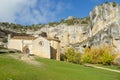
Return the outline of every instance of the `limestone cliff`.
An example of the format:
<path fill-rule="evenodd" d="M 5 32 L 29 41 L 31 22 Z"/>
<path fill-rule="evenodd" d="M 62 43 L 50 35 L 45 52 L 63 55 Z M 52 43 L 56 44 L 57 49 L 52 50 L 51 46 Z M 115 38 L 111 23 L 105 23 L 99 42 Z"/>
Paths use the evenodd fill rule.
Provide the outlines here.
<path fill-rule="evenodd" d="M 85 26 L 79 25 L 75 24 L 77 25 L 69 25 L 69 26 L 65 24 L 61 24 L 56 27 L 49 27 L 47 26 L 41 29 L 41 32 L 45 32 L 49 35 L 47 36 L 50 37 L 59 38 L 59 39 L 61 42 L 60 46 L 61 44 L 61 49 L 63 53 L 65 49 L 71 45 L 69 44 L 74 44 L 78 42 L 80 42 L 85 39 L 87 39 L 85 38 L 89 36 L 89 34 L 90 26 L 87 26 L 83 25 Z"/>
<path fill-rule="evenodd" d="M 93 11 L 90 12 L 90 23 L 91 21 L 90 28 L 90 33 L 89 33 L 90 35 L 87 39 L 79 43 L 77 43 L 73 46 L 75 47 L 79 50 L 82 50 L 84 46 L 89 46 L 89 47 L 93 46 L 97 46 L 103 44 L 108 44 L 113 46 L 117 51 L 120 50 L 120 44 L 119 46 L 120 42 L 120 16 L 119 18 L 120 12 L 120 7 L 117 3 L 113 2 L 108 2 L 110 3 L 106 3 L 95 7 Z"/>

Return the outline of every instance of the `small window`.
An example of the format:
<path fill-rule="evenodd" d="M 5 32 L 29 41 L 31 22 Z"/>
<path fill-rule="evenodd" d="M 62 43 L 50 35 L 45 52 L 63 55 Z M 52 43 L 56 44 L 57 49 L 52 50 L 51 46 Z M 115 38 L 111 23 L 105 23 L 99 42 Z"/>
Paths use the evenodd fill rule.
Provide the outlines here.
<path fill-rule="evenodd" d="M 44 45 L 42 40 L 41 42 L 40 40 L 39 45 L 42 46 Z"/>

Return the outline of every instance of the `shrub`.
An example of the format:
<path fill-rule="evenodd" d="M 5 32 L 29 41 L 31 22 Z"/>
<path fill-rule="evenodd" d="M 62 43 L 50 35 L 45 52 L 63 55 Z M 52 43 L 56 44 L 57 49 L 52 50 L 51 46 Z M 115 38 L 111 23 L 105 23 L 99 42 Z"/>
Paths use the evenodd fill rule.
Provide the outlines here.
<path fill-rule="evenodd" d="M 89 48 L 85 48 L 85 51 L 83 56 L 82 54 L 81 61 L 81 62 L 86 63 L 91 63 L 92 61 L 92 57 L 90 53 L 89 54 L 90 50 Z"/>
<path fill-rule="evenodd" d="M 88 24 L 88 22 L 86 21 L 82 21 L 81 24 Z"/>
<path fill-rule="evenodd" d="M 102 55 L 101 60 L 102 64 L 110 65 L 113 61 L 115 59 L 115 55 L 111 53 L 110 52 L 111 48 L 107 47 L 104 51 L 104 53 Z"/>
<path fill-rule="evenodd" d="M 7 38 L 3 38 L 3 42 L 5 43 L 9 42 L 7 40 Z"/>
<path fill-rule="evenodd" d="M 88 48 L 85 49 L 85 52 L 83 56 L 82 57 L 81 61 L 84 63 L 90 63 L 99 64 L 103 64 L 110 65 L 113 61 L 115 57 L 116 56 L 112 53 L 111 53 L 113 50 L 111 46 L 103 46 L 105 47 L 102 46 L 100 47 L 94 47 L 90 49 Z"/>
<path fill-rule="evenodd" d="M 114 1 L 112 5 L 114 6 L 112 7 L 114 7 L 118 6 L 117 5 L 116 1 L 115 3 Z"/>
<path fill-rule="evenodd" d="M 66 61 L 67 58 L 66 58 L 65 54 L 60 54 L 60 60 L 62 61 Z"/>
<path fill-rule="evenodd" d="M 75 51 L 73 48 L 69 48 L 66 52 L 65 54 L 67 61 L 73 63 L 80 64 L 81 58 L 81 54 L 80 53 Z"/>
<path fill-rule="evenodd" d="M 54 27 L 54 26 L 59 24 L 59 22 L 52 22 L 48 23 L 49 25 L 50 26 Z"/>
<path fill-rule="evenodd" d="M 68 25 L 74 25 L 74 20 L 72 19 L 68 19 L 70 20 L 66 20 L 65 23 Z"/>

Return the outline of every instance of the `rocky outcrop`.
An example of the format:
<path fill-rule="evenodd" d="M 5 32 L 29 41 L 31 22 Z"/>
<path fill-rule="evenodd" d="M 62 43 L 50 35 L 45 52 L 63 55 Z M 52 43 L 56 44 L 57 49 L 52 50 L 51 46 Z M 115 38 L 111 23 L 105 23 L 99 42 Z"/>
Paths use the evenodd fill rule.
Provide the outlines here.
<path fill-rule="evenodd" d="M 80 25 L 69 25 L 69 26 L 65 24 L 59 24 L 59 25 L 55 27 L 51 27 L 47 26 L 42 28 L 40 31 L 41 32 L 46 32 L 48 37 L 56 38 L 60 38 L 58 39 L 62 42 L 60 43 L 61 47 L 61 51 L 63 52 L 67 49 L 66 48 L 70 46 L 70 44 L 74 44 L 78 42 L 80 42 L 86 38 L 88 36 L 89 36 L 88 32 L 89 34 L 89 29 L 90 27 L 89 26 L 85 26 L 84 24 L 84 26 Z"/>
<path fill-rule="evenodd" d="M 109 3 L 111 2 L 103 4 L 102 5 L 96 6 L 92 12 L 90 12 L 90 19 L 91 23 L 92 35 L 94 35 L 99 31 L 106 28 L 106 29 L 110 27 L 108 26 L 111 26 L 111 24 L 115 24 L 119 26 L 119 20 L 120 18 L 118 17 L 120 13 L 120 6 L 116 3 Z M 116 6 L 113 6 L 113 4 L 116 4 Z"/>
<path fill-rule="evenodd" d="M 81 42 L 79 42 L 73 45 L 76 49 L 82 51 L 80 50 L 84 50 L 82 49 L 87 46 L 90 47 L 94 46 L 98 46 L 102 44 L 107 44 L 111 45 L 116 49 L 114 50 L 119 51 L 120 49 L 120 44 L 119 46 L 120 42 L 120 17 L 119 19 L 120 11 L 120 7 L 117 3 L 111 2 L 107 3 L 106 3 L 95 7 L 93 11 L 90 12 L 90 22 L 91 22 L 89 30 L 90 33 L 88 34 L 91 35 L 87 37 L 87 39 Z"/>

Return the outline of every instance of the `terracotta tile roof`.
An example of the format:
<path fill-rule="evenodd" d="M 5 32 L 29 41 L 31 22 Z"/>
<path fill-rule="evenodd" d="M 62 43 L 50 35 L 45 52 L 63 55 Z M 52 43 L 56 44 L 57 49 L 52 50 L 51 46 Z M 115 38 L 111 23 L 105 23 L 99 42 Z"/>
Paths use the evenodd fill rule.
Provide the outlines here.
<path fill-rule="evenodd" d="M 11 38 L 14 39 L 20 39 L 29 40 L 33 40 L 37 38 L 38 37 L 30 36 L 15 36 Z"/>
<path fill-rule="evenodd" d="M 47 40 L 51 41 L 55 41 L 60 42 L 60 40 L 59 39 L 51 38 L 47 38 Z"/>

